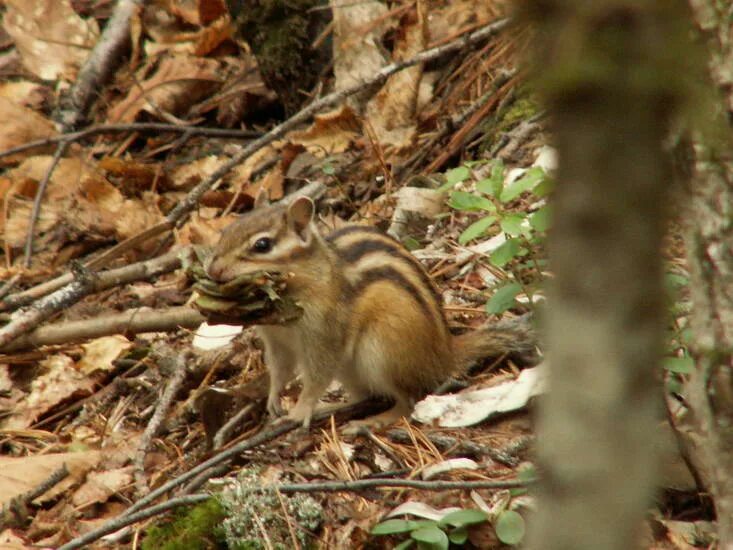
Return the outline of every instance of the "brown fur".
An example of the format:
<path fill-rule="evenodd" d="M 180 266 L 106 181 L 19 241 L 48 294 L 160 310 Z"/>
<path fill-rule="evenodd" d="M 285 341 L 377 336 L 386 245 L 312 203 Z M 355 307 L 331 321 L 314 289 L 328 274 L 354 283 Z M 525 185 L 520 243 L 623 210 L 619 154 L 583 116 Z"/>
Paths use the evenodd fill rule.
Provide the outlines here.
<path fill-rule="evenodd" d="M 375 394 L 395 399 L 395 408 L 376 420 L 387 423 L 409 413 L 415 400 L 421 398 L 458 369 L 463 369 L 478 358 L 512 349 L 511 337 L 480 331 L 456 337 L 450 335 L 443 313 L 439 295 L 424 269 L 399 243 L 371 228 L 360 226 L 347 226 L 323 239 L 314 222 L 314 207 L 309 199 L 299 198 L 288 207 L 275 206 L 258 209 L 237 221 L 224 231 L 207 267 L 210 277 L 226 282 L 241 274 L 261 269 L 292 273 L 287 292 L 298 301 L 304 311 L 303 318 L 284 326 L 260 326 L 257 331 L 265 344 L 266 360 L 271 376 L 267 410 L 274 415 L 281 414 L 280 391 L 299 373 L 304 386 L 297 403 L 288 416 L 307 425 L 319 399 L 333 379 L 340 381 L 354 401 Z M 263 235 L 274 241 L 272 251 L 259 254 L 252 246 Z"/>

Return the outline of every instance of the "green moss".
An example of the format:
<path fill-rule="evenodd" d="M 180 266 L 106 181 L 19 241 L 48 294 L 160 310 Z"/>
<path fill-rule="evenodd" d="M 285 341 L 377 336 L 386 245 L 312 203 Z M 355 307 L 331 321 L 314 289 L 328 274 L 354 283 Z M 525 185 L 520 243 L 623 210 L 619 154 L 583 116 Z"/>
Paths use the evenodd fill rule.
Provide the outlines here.
<path fill-rule="evenodd" d="M 540 111 L 540 107 L 533 90 L 527 86 L 520 86 L 515 92 L 515 96 L 513 100 L 508 102 L 499 112 L 494 115 L 487 118 L 483 125 L 482 129 L 484 137 L 479 146 L 479 156 L 490 150 L 501 136 L 505 132 L 509 131 L 519 123 L 532 117 Z"/>
<path fill-rule="evenodd" d="M 539 109 L 537 102 L 529 95 L 522 97 L 520 97 L 511 104 L 501 118 L 500 122 L 500 126 L 505 128 L 523 120 L 526 120 L 538 113 Z"/>
<path fill-rule="evenodd" d="M 179 510 L 172 521 L 155 525 L 148 529 L 142 545 L 143 550 L 223 550 L 227 548 L 223 534 L 219 527 L 225 516 L 224 509 L 216 498 L 212 498 L 191 508 Z"/>
<path fill-rule="evenodd" d="M 250 45 L 257 59 L 260 71 L 267 85 L 277 93 L 287 112 L 295 112 L 306 97 L 304 93 L 314 85 L 330 54 L 330 49 L 322 47 L 318 50 L 312 50 L 311 44 L 328 22 L 326 15 L 330 11 L 313 9 L 326 5 L 323 0 L 252 0 L 238 15 L 237 22 L 241 35 Z"/>

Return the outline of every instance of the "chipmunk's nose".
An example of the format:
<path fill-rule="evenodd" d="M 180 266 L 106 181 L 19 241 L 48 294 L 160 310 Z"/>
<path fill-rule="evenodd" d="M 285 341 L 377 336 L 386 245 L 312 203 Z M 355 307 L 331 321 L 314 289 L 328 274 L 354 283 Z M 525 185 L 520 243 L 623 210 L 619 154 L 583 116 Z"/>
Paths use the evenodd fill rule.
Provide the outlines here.
<path fill-rule="evenodd" d="M 215 257 L 211 257 L 208 261 L 205 270 L 209 278 L 217 282 L 226 282 L 224 279 L 225 271 L 225 267 L 223 263 L 220 258 Z"/>

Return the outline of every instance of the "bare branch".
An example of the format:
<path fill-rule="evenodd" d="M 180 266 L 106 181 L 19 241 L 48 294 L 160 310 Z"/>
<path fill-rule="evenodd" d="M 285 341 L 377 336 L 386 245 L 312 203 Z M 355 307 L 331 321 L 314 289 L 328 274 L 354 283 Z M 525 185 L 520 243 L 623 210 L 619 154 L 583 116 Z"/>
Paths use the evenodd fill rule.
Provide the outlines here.
<path fill-rule="evenodd" d="M 198 476 L 203 479 L 208 472 L 209 477 L 215 473 L 218 467 L 246 451 L 268 442 L 301 426 L 299 422 L 284 420 L 255 435 L 233 446 L 212 457 L 154 490 L 127 509 L 122 515 L 85 534 L 80 536 L 59 548 L 58 550 L 70 550 L 81 547 L 131 523 L 125 523 L 125 518 L 129 517 L 169 491 Z M 363 413 L 370 405 L 367 401 L 341 408 L 338 414 L 353 415 Z M 332 411 L 322 411 L 315 414 L 313 420 L 317 422 L 332 416 Z"/>
<path fill-rule="evenodd" d="M 136 513 L 124 516 L 119 516 L 108 522 L 104 525 L 104 531 L 97 529 L 77 538 L 58 548 L 58 550 L 69 550 L 82 547 L 91 542 L 98 540 L 105 535 L 111 533 L 140 521 L 142 521 L 163 513 L 169 510 L 182 506 L 200 503 L 212 498 L 210 494 L 195 494 L 175 498 L 170 500 L 150 507 Z"/>
<path fill-rule="evenodd" d="M 431 491 L 487 489 L 504 489 L 519 488 L 529 486 L 530 482 L 519 480 L 479 481 L 430 481 L 374 478 L 348 481 L 329 481 L 295 484 L 288 484 L 265 486 L 252 488 L 252 492 L 261 491 L 277 491 L 281 493 L 344 492 L 355 492 L 373 488 L 410 488 Z M 146 508 L 139 512 L 120 516 L 97 529 L 73 540 L 62 546 L 57 550 L 74 550 L 97 540 L 109 533 L 166 511 L 177 506 L 205 501 L 213 496 L 207 494 L 194 494 L 189 496 L 174 498 L 164 503 Z"/>
<path fill-rule="evenodd" d="M 3 347 L 0 347 L 0 352 L 5 353 L 39 346 L 72 343 L 113 334 L 133 334 L 149 332 L 163 332 L 186 328 L 193 329 L 199 326 L 205 319 L 199 312 L 191 308 L 183 306 L 166 310 L 134 309 L 118 314 L 62 323 L 41 327 Z M 28 316 L 31 322 L 38 319 L 32 315 L 35 310 L 31 310 Z M 69 286 L 74 287 L 76 282 Z"/>
<path fill-rule="evenodd" d="M 187 134 L 191 137 L 202 136 L 217 138 L 244 139 L 251 139 L 261 136 L 262 132 L 250 130 L 224 129 L 220 128 L 178 125 L 169 123 L 145 123 L 108 124 L 96 125 L 79 131 L 63 133 L 58 135 L 36 140 L 19 145 L 0 152 L 0 159 L 9 156 L 29 150 L 39 148 L 58 143 L 71 143 L 102 134 L 129 133 L 137 132 L 144 133 L 162 133 L 169 132 Z"/>
<path fill-rule="evenodd" d="M 176 251 L 154 259 L 98 274 L 91 274 L 81 277 L 59 290 L 41 299 L 26 311 L 18 315 L 9 323 L 0 329 L 0 350 L 19 349 L 20 341 L 12 346 L 7 345 L 21 335 L 30 331 L 52 315 L 76 302 L 91 293 L 134 281 L 156 276 L 174 270 L 181 265 Z M 26 346 L 31 345 L 35 340 L 30 335 L 25 341 Z M 46 344 L 52 343 L 47 340 Z M 53 343 L 62 343 L 57 341 Z"/>
<path fill-rule="evenodd" d="M 87 118 L 88 112 L 97 98 L 100 90 L 109 80 L 123 59 L 123 55 L 130 47 L 130 20 L 138 9 L 144 4 L 144 0 L 119 0 L 100 38 L 81 69 L 74 84 L 69 92 L 67 100 L 68 109 L 61 108 L 57 114 L 57 118 L 64 128 L 73 128 Z"/>
<path fill-rule="evenodd" d="M 35 196 L 29 223 L 24 252 L 24 260 L 23 264 L 26 269 L 30 267 L 32 255 L 32 249 L 33 235 L 35 231 L 36 223 L 40 213 L 41 203 L 52 174 L 64 153 L 67 147 L 67 143 L 61 142 L 57 147 L 51 162 L 38 186 Z"/>
<path fill-rule="evenodd" d="M 170 211 L 166 218 L 172 223 L 179 225 L 196 205 L 203 194 L 228 172 L 254 153 L 281 137 L 288 131 L 308 120 L 324 108 L 334 106 L 350 96 L 364 89 L 383 82 L 392 75 L 408 67 L 435 59 L 446 53 L 451 52 L 481 41 L 499 32 L 509 24 L 509 19 L 501 19 L 444 45 L 426 50 L 409 59 L 401 61 L 385 66 L 373 76 L 345 89 L 327 95 L 315 101 L 259 138 L 246 145 L 238 154 L 190 191 L 188 195 Z"/>
<path fill-rule="evenodd" d="M 188 354 L 182 354 L 175 357 L 175 368 L 172 376 L 165 390 L 159 400 L 154 413 L 145 430 L 142 436 L 136 453 L 134 458 L 135 480 L 137 492 L 141 495 L 148 491 L 148 487 L 145 480 L 144 465 L 144 460 L 152 440 L 158 432 L 167 412 L 169 409 L 174 398 L 180 389 L 185 379 L 187 372 L 187 366 Z"/>

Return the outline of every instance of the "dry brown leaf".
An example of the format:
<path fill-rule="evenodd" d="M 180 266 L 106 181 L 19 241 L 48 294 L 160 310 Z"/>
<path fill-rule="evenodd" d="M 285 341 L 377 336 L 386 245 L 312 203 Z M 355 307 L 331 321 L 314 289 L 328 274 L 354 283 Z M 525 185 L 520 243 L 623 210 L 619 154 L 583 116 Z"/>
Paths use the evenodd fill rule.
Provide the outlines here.
<path fill-rule="evenodd" d="M 392 75 L 377 94 L 369 102 L 366 109 L 366 118 L 374 132 L 380 145 L 393 147 L 398 150 L 406 149 L 413 144 L 417 132 L 416 119 L 416 112 L 423 70 L 422 65 L 416 65 Z M 398 40 L 396 40 L 393 55 L 395 60 L 409 59 L 427 47 L 426 16 L 420 17 L 410 14 L 412 16 L 403 18 Z"/>
<path fill-rule="evenodd" d="M 381 39 L 388 26 L 389 20 L 385 17 L 387 10 L 386 5 L 375 0 L 355 2 L 351 0 L 331 0 L 333 16 L 333 51 L 335 86 L 336 91 L 350 87 L 370 78 L 388 63 L 381 45 Z M 349 100 L 349 104 L 361 112 L 361 105 L 368 97 L 369 91 L 366 89 L 365 93 Z"/>
<path fill-rule="evenodd" d="M 62 403 L 74 397 L 86 396 L 92 393 L 94 384 L 90 379 L 76 370 L 72 359 L 66 355 L 60 354 L 51 356 L 40 362 L 40 366 L 47 371 L 32 381 L 30 393 L 21 400 L 11 414 L 0 423 L 1 429 L 22 429 L 30 426 L 42 415 Z"/>
<path fill-rule="evenodd" d="M 129 199 L 124 201 L 123 205 L 119 211 L 110 211 L 110 216 L 114 218 L 114 225 L 116 237 L 120 241 L 131 237 L 163 221 L 163 217 L 151 200 Z M 157 241 L 151 240 L 141 245 L 145 251 L 157 246 Z"/>
<path fill-rule="evenodd" d="M 39 485 L 65 464 L 70 475 L 35 501 L 44 502 L 65 491 L 73 485 L 81 481 L 83 477 L 88 471 L 96 466 L 101 457 L 101 453 L 94 450 L 75 453 L 62 453 L 20 457 L 0 457 L 0 506 L 6 504 L 13 498 L 28 492 Z"/>
<path fill-rule="evenodd" d="M 251 155 L 243 162 L 230 171 L 226 180 L 233 190 L 241 189 L 245 188 L 250 182 L 252 175 L 257 169 L 273 159 L 278 157 L 280 148 L 277 143 L 263 148 Z"/>
<path fill-rule="evenodd" d="M 194 54 L 198 56 L 206 56 L 231 37 L 232 33 L 232 27 L 230 17 L 225 15 L 203 28 L 200 32 L 196 40 L 194 50 Z"/>
<path fill-rule="evenodd" d="M 217 60 L 181 55 L 163 58 L 157 70 L 150 78 L 131 88 L 127 96 L 108 112 L 108 122 L 133 122 L 142 110 L 155 115 L 161 112 L 177 114 L 192 106 L 199 99 L 211 94 L 220 84 L 221 80 L 217 73 L 221 65 Z"/>
<path fill-rule="evenodd" d="M 112 233 L 112 225 L 98 218 L 98 208 L 92 201 L 115 193 L 116 189 L 104 180 L 94 171 L 92 166 L 77 158 L 64 158 L 58 163 L 47 186 L 40 214 L 36 226 L 34 250 L 41 251 L 47 247 L 51 239 L 56 239 L 56 246 L 61 247 L 67 239 L 77 240 L 76 236 L 65 235 L 64 229 L 76 228 L 79 234 L 108 238 Z M 27 194 L 22 197 L 12 195 L 8 203 L 8 217 L 4 235 L 8 246 L 12 248 L 21 248 L 24 244 L 27 234 L 31 210 L 31 201 Z M 27 159 L 20 165 L 7 173 L 16 189 L 20 186 L 28 186 L 31 181 L 34 187 L 45 175 L 52 161 L 51 156 L 35 156 Z M 104 198 L 108 203 L 110 198 Z"/>
<path fill-rule="evenodd" d="M 4 246 L 13 249 L 21 249 L 25 242 L 28 231 L 30 217 L 32 210 L 32 200 L 18 197 L 11 197 L 9 201 L 9 212 L 3 232 Z M 47 235 L 41 239 L 34 239 L 34 251 L 44 250 L 51 239 L 50 233 L 60 222 L 62 208 L 57 204 L 52 204 L 42 209 L 36 221 L 36 235 Z"/>
<path fill-rule="evenodd" d="M 77 158 L 61 159 L 54 171 L 46 191 L 36 231 L 37 237 L 54 230 L 55 247 L 61 247 L 67 242 L 77 242 L 81 238 L 85 240 L 107 240 L 111 238 L 123 240 L 160 222 L 162 218 L 156 207 L 157 195 L 144 193 L 142 199 L 128 199 L 106 179 L 93 163 Z M 25 241 L 30 213 L 30 200 L 15 197 L 9 203 L 7 228 L 5 234 L 9 246 L 16 248 L 22 247 Z M 42 179 L 52 159 L 47 155 L 29 158 L 17 168 L 8 172 L 12 182 L 35 181 Z M 44 245 L 39 240 L 35 249 L 42 250 Z"/>
<path fill-rule="evenodd" d="M 84 354 L 78 362 L 77 367 L 81 372 L 88 375 L 98 371 L 107 371 L 113 369 L 113 362 L 133 345 L 128 339 L 121 335 L 112 335 L 98 338 L 82 346 Z"/>
<path fill-rule="evenodd" d="M 10 376 L 10 369 L 9 365 L 3 364 L 0 367 L 0 412 L 4 414 L 7 411 L 12 411 L 16 409 L 19 401 L 24 398 L 24 393 L 13 382 Z"/>
<path fill-rule="evenodd" d="M 87 475 L 86 480 L 74 493 L 71 498 L 73 505 L 77 507 L 84 507 L 96 503 L 104 503 L 112 496 L 131 483 L 133 479 L 132 472 L 133 466 L 109 470 L 98 472 L 91 472 Z"/>
<path fill-rule="evenodd" d="M 174 189 L 186 190 L 190 189 L 217 170 L 231 159 L 221 156 L 209 155 L 182 164 L 171 170 L 168 175 Z"/>
<path fill-rule="evenodd" d="M 194 212 L 190 221 L 177 233 L 177 243 L 184 245 L 198 245 L 211 246 L 217 243 L 222 229 L 237 219 L 235 215 L 230 215 L 219 217 L 204 218 L 207 209 L 200 209 L 199 212 Z"/>
<path fill-rule="evenodd" d="M 81 181 L 97 176 L 93 165 L 79 158 L 64 158 L 59 161 L 54 170 L 46 190 L 45 198 L 50 202 L 56 202 L 64 200 L 76 193 Z M 8 171 L 6 175 L 16 182 L 20 180 L 33 180 L 37 182 L 43 179 L 52 161 L 52 157 L 48 155 L 32 156 L 12 170 Z"/>
<path fill-rule="evenodd" d="M 277 165 L 264 176 L 260 182 L 260 188 L 266 190 L 267 194 L 267 198 L 271 201 L 276 201 L 281 199 L 284 195 L 284 189 L 285 177 L 281 165 Z"/>
<path fill-rule="evenodd" d="M 116 183 L 129 194 L 150 190 L 154 187 L 159 190 L 166 189 L 169 187 L 168 179 L 164 171 L 160 169 L 159 165 L 155 163 L 143 163 L 130 158 L 110 157 L 105 157 L 99 160 L 98 168 L 106 173 L 107 178 Z"/>
<path fill-rule="evenodd" d="M 25 543 L 24 539 L 18 536 L 10 529 L 6 529 L 0 533 L 0 549 L 5 550 L 29 550 L 37 547 L 34 545 Z"/>
<path fill-rule="evenodd" d="M 99 36 L 99 27 L 94 19 L 85 20 L 78 16 L 72 7 L 70 0 L 6 0 L 7 11 L 3 23 L 6 31 L 13 39 L 26 69 L 44 80 L 54 80 L 61 78 L 68 80 L 74 80 L 78 69 L 86 59 Z"/>
<path fill-rule="evenodd" d="M 292 143 L 302 145 L 313 155 L 320 158 L 336 153 L 346 151 L 356 139 L 360 137 L 361 124 L 351 107 L 343 106 L 339 109 L 315 116 L 313 124 L 306 130 L 288 133 L 287 139 Z"/>
<path fill-rule="evenodd" d="M 488 2 L 484 0 L 451 0 L 451 2 L 446 2 L 432 9 L 428 19 L 429 33 L 431 45 L 441 44 L 453 39 L 468 28 L 476 28 L 485 25 L 499 17 L 504 10 L 500 2 Z"/>
<path fill-rule="evenodd" d="M 17 81 L 7 82 L 0 84 L 0 96 L 9 100 L 17 104 L 37 111 L 43 106 L 52 92 L 50 89 L 37 83 L 26 80 L 15 80 Z"/>
<path fill-rule="evenodd" d="M 97 174 L 89 173 L 87 177 L 83 177 L 76 187 L 76 193 L 66 201 L 67 207 L 64 214 L 64 222 L 78 234 L 90 239 L 107 239 L 113 236 L 119 236 L 119 232 L 116 232 L 116 225 L 125 211 L 125 200 L 121 193 L 112 185 Z"/>
<path fill-rule="evenodd" d="M 171 12 L 185 21 L 193 25 L 207 25 L 229 12 L 223 0 L 171 0 L 170 7 Z"/>
<path fill-rule="evenodd" d="M 170 12 L 189 24 L 202 27 L 197 33 L 187 33 L 183 36 L 176 36 L 179 45 L 182 38 L 191 41 L 192 48 L 187 51 L 201 57 L 205 56 L 218 47 L 221 43 L 230 38 L 232 33 L 231 22 L 227 8 L 223 0 L 172 0 L 170 4 Z"/>
<path fill-rule="evenodd" d="M 5 97 L 0 97 L 0 118 L 3 122 L 3 130 L 0 134 L 0 151 L 4 151 L 10 148 L 40 139 L 51 137 L 57 134 L 53 124 L 50 120 L 36 112 Z M 0 159 L 0 165 L 13 164 L 27 157 L 32 152 L 28 151 Z M 38 150 L 32 151 L 37 154 Z M 51 146 L 45 149 L 50 150 Z"/>

